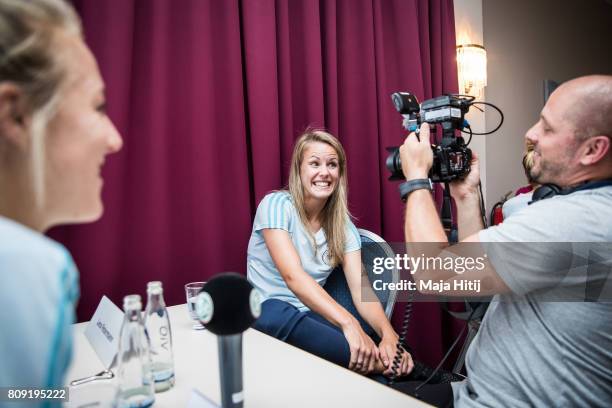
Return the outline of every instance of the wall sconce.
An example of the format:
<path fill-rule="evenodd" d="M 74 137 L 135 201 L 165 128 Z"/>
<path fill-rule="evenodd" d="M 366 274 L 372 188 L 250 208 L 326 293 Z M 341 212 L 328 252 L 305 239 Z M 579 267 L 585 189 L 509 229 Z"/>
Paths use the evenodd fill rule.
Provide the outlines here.
<path fill-rule="evenodd" d="M 481 96 L 483 88 L 487 85 L 487 60 L 486 51 L 483 46 L 474 44 L 465 44 L 456 46 L 457 52 L 457 59 L 459 86 L 459 92 L 473 96 L 477 98 Z"/>

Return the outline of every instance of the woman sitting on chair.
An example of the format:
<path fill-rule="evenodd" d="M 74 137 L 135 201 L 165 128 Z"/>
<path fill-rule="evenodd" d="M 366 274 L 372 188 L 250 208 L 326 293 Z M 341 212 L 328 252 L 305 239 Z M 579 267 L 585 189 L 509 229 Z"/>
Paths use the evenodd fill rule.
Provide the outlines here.
<path fill-rule="evenodd" d="M 300 137 L 294 148 L 291 164 L 288 190 L 274 192 L 265 196 L 258 207 L 248 248 L 248 280 L 263 294 L 262 314 L 254 328 L 295 346 L 362 374 L 379 373 L 390 375 L 398 337 L 385 315 L 380 302 L 361 302 L 361 243 L 359 234 L 350 219 L 347 204 L 346 158 L 344 150 L 338 140 L 329 133 L 318 130 L 308 130 Z M 322 287 L 330 273 L 338 265 L 342 265 L 352 297 L 358 311 L 382 339 L 378 347 L 362 329 L 357 319 L 335 301 Z M 411 372 L 413 365 L 410 355 L 404 351 L 398 374 L 402 375 Z"/>

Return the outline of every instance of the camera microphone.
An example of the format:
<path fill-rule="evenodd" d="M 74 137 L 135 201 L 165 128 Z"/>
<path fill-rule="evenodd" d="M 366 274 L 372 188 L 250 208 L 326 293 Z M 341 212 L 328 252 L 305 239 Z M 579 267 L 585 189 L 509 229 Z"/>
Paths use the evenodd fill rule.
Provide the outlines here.
<path fill-rule="evenodd" d="M 412 94 L 408 92 L 396 92 L 391 95 L 392 101 L 397 111 L 401 114 L 405 115 L 416 114 L 420 112 L 420 105 L 417 98 Z"/>
<path fill-rule="evenodd" d="M 244 276 L 237 273 L 229 272 L 217 275 L 204 285 L 196 300 L 196 314 L 203 325 L 212 333 L 217 335 L 218 344 L 220 379 L 222 404 L 222 408 L 242 408 L 244 399 L 243 388 L 242 363 L 242 333 L 249 328 L 261 313 L 261 297 Z"/>

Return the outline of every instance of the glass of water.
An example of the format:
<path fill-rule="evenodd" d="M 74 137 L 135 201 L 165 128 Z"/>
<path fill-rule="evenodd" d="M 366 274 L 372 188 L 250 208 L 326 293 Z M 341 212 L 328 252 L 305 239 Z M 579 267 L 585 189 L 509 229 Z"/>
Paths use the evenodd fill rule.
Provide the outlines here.
<path fill-rule="evenodd" d="M 206 282 L 192 282 L 185 285 L 187 305 L 188 311 L 193 322 L 194 320 L 193 329 L 198 330 L 204 329 L 204 327 L 199 321 L 196 314 L 195 309 L 195 304 L 198 293 L 199 294 Z"/>

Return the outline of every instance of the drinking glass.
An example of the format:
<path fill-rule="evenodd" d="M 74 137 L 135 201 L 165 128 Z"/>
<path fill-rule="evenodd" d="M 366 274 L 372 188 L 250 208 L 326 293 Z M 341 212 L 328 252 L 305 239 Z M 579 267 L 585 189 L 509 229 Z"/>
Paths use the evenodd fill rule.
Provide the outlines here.
<path fill-rule="evenodd" d="M 195 304 L 198 293 L 199 294 L 206 282 L 192 282 L 185 285 L 187 305 L 188 310 L 190 317 L 194 323 L 192 327 L 195 330 L 201 330 L 205 328 L 199 321 L 196 314 L 195 309 Z"/>

